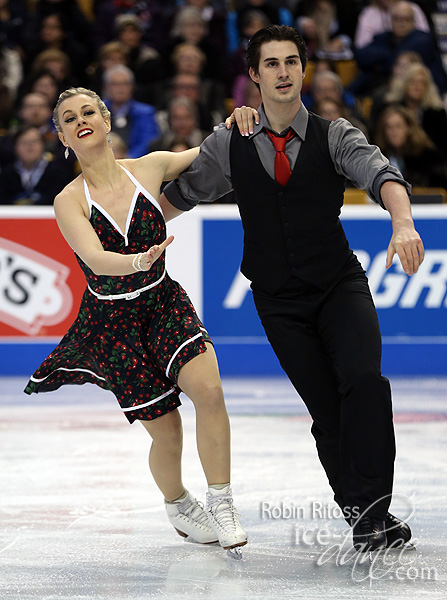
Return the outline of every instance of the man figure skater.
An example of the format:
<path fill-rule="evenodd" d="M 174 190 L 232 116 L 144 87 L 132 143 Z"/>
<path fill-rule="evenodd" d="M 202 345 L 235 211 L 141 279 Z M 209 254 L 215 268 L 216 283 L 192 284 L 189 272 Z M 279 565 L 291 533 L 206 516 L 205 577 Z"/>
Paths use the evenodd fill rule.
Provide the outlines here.
<path fill-rule="evenodd" d="M 376 147 L 369 145 L 361 132 L 344 119 L 331 122 L 308 112 L 301 103 L 300 94 L 306 63 L 306 47 L 300 34 L 293 27 L 272 25 L 257 32 L 248 43 L 247 56 L 250 77 L 259 86 L 262 98 L 258 122 L 254 126 L 245 119 L 240 129 L 220 127 L 203 142 L 199 156 L 179 178 L 166 187 L 164 201 L 173 216 L 192 208 L 200 201 L 212 201 L 227 194 L 233 194 L 238 204 L 244 229 L 244 249 L 241 270 L 250 281 L 257 310 L 268 338 L 285 372 L 304 401 L 313 419 L 312 431 L 320 460 L 326 472 L 336 500 L 353 529 L 354 546 L 362 551 L 406 543 L 411 537 L 410 527 L 388 512 L 391 499 L 395 450 L 390 385 L 381 374 L 381 337 L 376 313 L 364 271 L 349 246 L 339 219 L 346 177 L 390 212 L 394 232 L 387 253 L 387 268 L 396 252 L 407 275 L 415 274 L 423 259 L 423 244 L 413 225 L 408 194 L 409 186 Z"/>

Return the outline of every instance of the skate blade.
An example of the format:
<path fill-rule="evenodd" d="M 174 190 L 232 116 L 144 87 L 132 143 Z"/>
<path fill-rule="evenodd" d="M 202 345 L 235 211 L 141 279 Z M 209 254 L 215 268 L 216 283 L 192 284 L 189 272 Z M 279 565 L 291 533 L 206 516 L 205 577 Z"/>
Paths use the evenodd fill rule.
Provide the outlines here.
<path fill-rule="evenodd" d="M 240 546 L 235 547 L 230 549 L 227 549 L 227 556 L 228 556 L 234 560 L 241 560 L 243 557 Z"/>
<path fill-rule="evenodd" d="M 387 551 L 391 551 L 395 550 L 399 552 L 413 551 L 417 551 L 417 547 L 411 542 L 407 542 L 399 546 L 389 546 L 387 547 Z"/>
<path fill-rule="evenodd" d="M 245 541 L 238 543 L 235 544 L 231 546 L 224 546 L 222 547 L 226 550 L 230 550 L 242 547 L 248 543 L 248 542 L 247 538 Z"/>
<path fill-rule="evenodd" d="M 403 549 L 405 551 L 417 551 L 417 547 L 411 542 L 406 542 L 403 546 L 402 550 Z"/>

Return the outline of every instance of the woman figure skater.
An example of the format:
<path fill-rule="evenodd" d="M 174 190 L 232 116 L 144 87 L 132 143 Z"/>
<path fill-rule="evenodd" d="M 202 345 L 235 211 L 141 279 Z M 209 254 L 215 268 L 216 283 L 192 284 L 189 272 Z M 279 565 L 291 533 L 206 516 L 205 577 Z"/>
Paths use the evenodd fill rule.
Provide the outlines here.
<path fill-rule="evenodd" d="M 164 250 L 173 240 L 172 236 L 166 239 L 166 221 L 180 213 L 160 197 L 160 187 L 163 181 L 176 178 L 197 156 L 198 148 L 179 153 L 155 152 L 137 159 L 116 160 L 107 137 L 111 127 L 110 112 L 95 92 L 82 88 L 70 88 L 60 95 L 53 113 L 54 122 L 66 151 L 74 150 L 83 172 L 55 198 L 54 207 L 59 228 L 74 252 L 87 281 L 78 317 L 60 343 L 32 376 L 25 390 L 28 394 L 55 390 L 66 384 L 93 383 L 114 393 L 129 422 L 140 421 L 152 438 L 149 465 L 155 481 L 164 496 L 168 519 L 180 535 L 191 538 L 200 543 L 219 542 L 226 550 L 247 544 L 247 536 L 239 521 L 233 502 L 230 485 L 230 429 L 215 353 L 209 337 L 184 290 L 166 274 Z M 198 451 L 208 484 L 206 509 L 183 486 L 181 475 L 182 425 L 178 407 L 180 390 L 188 395 L 195 407 Z"/>

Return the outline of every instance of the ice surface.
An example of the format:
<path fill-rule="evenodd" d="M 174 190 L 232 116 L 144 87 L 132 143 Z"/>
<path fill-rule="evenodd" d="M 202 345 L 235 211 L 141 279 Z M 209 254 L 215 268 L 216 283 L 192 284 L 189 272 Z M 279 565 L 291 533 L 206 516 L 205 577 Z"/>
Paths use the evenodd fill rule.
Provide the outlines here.
<path fill-rule="evenodd" d="M 356 564 L 345 522 L 338 517 L 324 473 L 316 456 L 309 419 L 302 403 L 286 379 L 225 379 L 224 386 L 232 427 L 232 484 L 235 501 L 250 538 L 240 562 L 230 558 L 218 545 L 204 546 L 183 541 L 167 521 L 161 496 L 146 467 L 150 439 L 140 424 L 128 425 L 112 395 L 89 385 L 65 388 L 53 393 L 29 397 L 21 393 L 26 380 L 19 378 L 0 378 L 0 596 L 2 600 L 68 599 L 72 600 L 213 599 L 279 600 L 290 599 L 447 599 L 447 379 L 392 379 L 397 443 L 394 513 L 405 517 L 414 506 L 414 514 L 410 520 L 417 549 L 373 557 L 373 563 Z M 195 447 L 194 412 L 190 401 L 185 397 L 182 412 L 185 434 L 183 478 L 186 486 L 203 501 L 207 489 Z"/>

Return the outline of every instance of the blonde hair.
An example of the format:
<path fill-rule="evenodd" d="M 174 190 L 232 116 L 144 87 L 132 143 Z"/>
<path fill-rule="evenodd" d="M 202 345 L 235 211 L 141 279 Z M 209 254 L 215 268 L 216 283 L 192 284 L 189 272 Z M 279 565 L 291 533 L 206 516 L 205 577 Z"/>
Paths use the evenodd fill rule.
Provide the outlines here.
<path fill-rule="evenodd" d="M 110 118 L 110 112 L 103 101 L 96 92 L 82 87 L 73 87 L 66 90 L 60 94 L 54 109 L 53 112 L 53 121 L 57 131 L 62 133 L 62 130 L 58 112 L 61 103 L 67 99 L 80 95 L 86 95 L 93 99 L 98 105 L 101 114 L 104 119 Z"/>
<path fill-rule="evenodd" d="M 126 61 L 129 52 L 126 46 L 121 42 L 119 41 L 111 41 L 101 46 L 98 52 L 98 57 L 100 61 L 105 59 L 111 54 L 116 53 L 120 53 L 124 61 Z"/>
<path fill-rule="evenodd" d="M 419 73 L 424 75 L 427 84 L 426 91 L 421 103 L 421 108 L 443 108 L 443 103 L 437 87 L 432 77 L 430 70 L 423 64 L 416 63 L 410 66 L 403 77 L 399 79 L 394 79 L 391 83 L 390 90 L 386 95 L 384 100 L 388 103 L 395 103 L 404 102 L 407 94 L 407 90 L 413 76 Z"/>
<path fill-rule="evenodd" d="M 67 54 L 64 52 L 55 48 L 49 48 L 51 49 L 44 50 L 38 54 L 32 64 L 32 71 L 39 71 L 47 68 L 47 63 L 52 61 L 56 61 L 60 62 L 64 64 L 66 74 L 70 74 L 70 60 Z"/>

